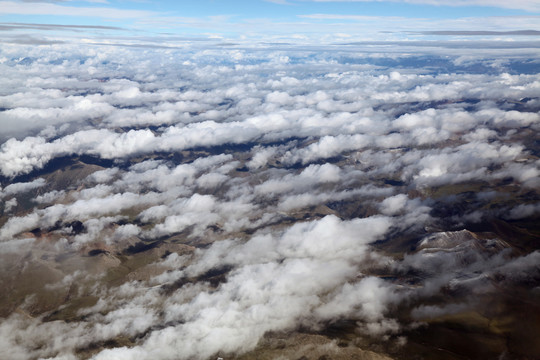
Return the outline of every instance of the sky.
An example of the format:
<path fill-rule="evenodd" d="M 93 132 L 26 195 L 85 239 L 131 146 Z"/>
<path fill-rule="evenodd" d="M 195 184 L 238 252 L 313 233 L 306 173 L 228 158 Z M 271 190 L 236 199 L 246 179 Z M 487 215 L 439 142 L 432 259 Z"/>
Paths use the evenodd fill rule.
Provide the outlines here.
<path fill-rule="evenodd" d="M 50 39 L 71 38 L 108 39 L 129 38 L 134 39 L 151 36 L 171 40 L 172 36 L 219 38 L 234 41 L 251 40 L 321 42 L 332 42 L 376 40 L 413 40 L 419 37 L 429 39 L 434 36 L 440 38 L 442 34 L 424 33 L 436 31 L 455 31 L 460 33 L 444 34 L 448 37 L 480 36 L 508 40 L 519 40 L 531 36 L 536 39 L 538 34 L 503 34 L 508 31 L 532 30 L 540 31 L 540 0 L 499 1 L 474 0 L 470 1 L 402 0 L 385 1 L 375 0 L 253 0 L 149 1 L 139 0 L 39 1 L 26 0 L 22 1 L 0 1 L 0 31 L 13 35 L 30 34 Z M 499 32 L 477 34 L 465 33 L 470 31 Z M 38 28 L 35 24 L 56 26 Z"/>
<path fill-rule="evenodd" d="M 422 320 L 469 311 L 486 314 L 486 305 L 502 299 L 485 318 L 487 345 L 498 341 L 505 353 L 467 358 L 523 358 L 538 325 L 520 314 L 537 308 L 540 277 L 538 242 L 511 236 L 511 229 L 532 234 L 540 212 L 540 161 L 535 137 L 540 131 L 540 0 L 479 0 L 331 1 L 311 0 L 79 1 L 0 1 L 0 283 L 9 293 L 0 301 L 0 358 L 74 360 L 85 356 L 94 360 L 199 360 L 252 351 L 265 335 L 304 329 L 316 332 L 337 320 L 355 320 L 354 333 L 379 339 L 399 351 Z M 358 348 L 333 341 L 326 346 L 336 352 Z M 525 330 L 508 336 L 511 315 Z M 468 231 L 490 225 L 481 237 Z M 467 332 L 460 340 L 477 341 Z M 144 262 L 128 262 L 143 255 Z M 516 292 L 520 302 L 509 301 Z"/>

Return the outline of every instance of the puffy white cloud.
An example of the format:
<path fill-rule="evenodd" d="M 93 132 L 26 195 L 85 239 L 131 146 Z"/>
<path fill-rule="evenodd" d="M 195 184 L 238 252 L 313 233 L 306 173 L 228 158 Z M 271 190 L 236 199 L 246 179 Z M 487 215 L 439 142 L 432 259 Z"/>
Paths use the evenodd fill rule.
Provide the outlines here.
<path fill-rule="evenodd" d="M 203 273 L 212 267 L 227 264 L 240 266 L 228 276 L 228 281 L 213 292 L 201 292 L 184 304 L 168 307 L 166 316 L 170 320 L 181 320 L 181 324 L 152 332 L 141 346 L 131 349 L 122 348 L 102 351 L 94 359 L 108 359 L 124 355 L 126 359 L 139 358 L 148 358 L 157 354 L 162 358 L 203 358 L 211 356 L 219 351 L 232 352 L 252 349 L 267 331 L 293 329 L 297 321 L 306 317 L 316 308 L 322 306 L 321 310 L 316 311 L 321 320 L 326 320 L 329 305 L 323 305 L 321 297 L 330 290 L 340 286 L 344 280 L 352 278 L 356 273 L 354 264 L 358 265 L 366 252 L 368 243 L 381 236 L 391 226 L 388 218 L 379 217 L 355 220 L 346 222 L 330 216 L 317 221 L 294 225 L 277 238 L 266 234 L 255 236 L 245 244 L 230 242 L 214 244 L 209 250 L 200 253 L 200 257 L 184 270 L 192 276 Z M 358 283 L 358 297 L 353 298 L 354 305 L 360 308 L 367 322 L 384 319 L 384 304 L 376 299 L 377 295 L 393 291 L 385 288 L 373 278 L 368 278 Z M 337 316 L 349 315 L 353 309 L 337 305 L 341 298 L 336 296 L 334 310 Z M 345 284 L 344 292 L 350 286 Z"/>
<path fill-rule="evenodd" d="M 254 148 L 255 153 L 252 158 L 246 165 L 251 169 L 258 169 L 264 167 L 268 162 L 279 150 L 275 147 L 268 147 L 262 148 L 258 146 Z"/>
<path fill-rule="evenodd" d="M 7 213 L 9 213 L 12 209 L 13 208 L 17 206 L 18 202 L 16 198 L 13 198 L 5 202 L 4 205 L 4 211 Z"/>
<path fill-rule="evenodd" d="M 2 144 L 0 155 L 0 170 L 4 176 L 14 176 L 20 173 L 27 173 L 31 171 L 35 168 L 41 168 L 56 154 L 50 151 L 51 146 L 41 137 L 36 138 L 32 137 L 19 142 L 13 138 Z"/>
<path fill-rule="evenodd" d="M 308 189 L 315 184 L 332 183 L 341 180 L 339 167 L 332 164 L 327 163 L 322 165 L 317 165 L 313 164 L 307 167 L 298 175 L 292 175 L 290 174 L 280 179 L 271 179 L 262 184 L 256 186 L 255 191 L 262 194 L 273 194 L 294 191 L 298 191 L 302 189 Z"/>
<path fill-rule="evenodd" d="M 521 204 L 511 209 L 507 216 L 507 218 L 512 219 L 520 219 L 532 216 L 538 214 L 540 211 L 540 204 Z"/>
<path fill-rule="evenodd" d="M 381 212 L 386 215 L 393 215 L 401 211 L 405 206 L 408 199 L 407 195 L 403 194 L 399 194 L 385 199 L 380 205 Z"/>
<path fill-rule="evenodd" d="M 0 230 L 0 241 L 5 241 L 10 240 L 15 235 L 21 232 L 26 230 L 30 230 L 38 226 L 39 222 L 39 215 L 35 213 L 30 214 L 22 217 L 12 217 L 4 224 Z"/>
<path fill-rule="evenodd" d="M 370 137 L 359 134 L 355 135 L 323 136 L 318 142 L 301 149 L 291 151 L 286 153 L 283 158 L 283 162 L 292 164 L 299 162 L 306 164 L 321 159 L 326 159 L 337 156 L 345 152 L 353 150 L 359 150 L 365 147 L 371 143 Z"/>
<path fill-rule="evenodd" d="M 21 193 L 25 192 L 44 186 L 46 183 L 45 179 L 41 178 L 36 179 L 30 182 L 20 183 L 14 183 L 7 186 L 0 192 L 0 198 L 7 196 L 15 195 Z"/>
<path fill-rule="evenodd" d="M 377 277 L 367 277 L 355 284 L 346 283 L 336 294 L 333 294 L 330 300 L 316 310 L 317 315 L 324 319 L 331 320 L 338 319 L 344 315 L 353 317 L 366 322 L 377 326 L 378 322 L 385 319 L 384 318 L 389 306 L 400 301 L 400 296 L 393 287 Z M 368 332 L 374 335 L 381 335 L 388 331 L 377 330 L 373 327 L 367 328 Z M 393 326 L 400 327 L 396 322 Z M 391 329 L 393 332 L 398 329 Z"/>

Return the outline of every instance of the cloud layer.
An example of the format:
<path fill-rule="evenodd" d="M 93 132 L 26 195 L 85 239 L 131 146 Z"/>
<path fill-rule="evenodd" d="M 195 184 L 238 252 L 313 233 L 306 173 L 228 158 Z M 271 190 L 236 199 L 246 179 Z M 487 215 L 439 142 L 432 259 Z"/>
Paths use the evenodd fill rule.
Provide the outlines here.
<path fill-rule="evenodd" d="M 535 284 L 539 280 L 534 232 L 521 231 L 538 219 L 540 209 L 538 145 L 534 138 L 540 129 L 539 103 L 540 77 L 537 71 L 520 71 L 537 60 L 512 56 L 499 58 L 458 55 L 448 58 L 439 54 L 403 55 L 351 51 L 347 45 L 329 53 L 307 48 L 221 49 L 204 45 L 180 50 L 56 45 L 52 48 L 4 45 L 1 52 L 0 71 L 6 75 L 0 87 L 0 160 L 1 186 L 0 251 L 9 297 L 2 305 L 0 352 L 14 359 L 39 358 L 64 359 L 204 359 L 253 351 L 265 336 L 302 330 L 316 332 L 345 321 L 352 323 L 354 336 L 405 346 L 405 334 L 430 319 L 477 309 L 473 298 L 521 285 L 529 296 L 534 296 L 527 282 Z M 441 303 L 441 295 L 448 294 L 449 303 Z"/>

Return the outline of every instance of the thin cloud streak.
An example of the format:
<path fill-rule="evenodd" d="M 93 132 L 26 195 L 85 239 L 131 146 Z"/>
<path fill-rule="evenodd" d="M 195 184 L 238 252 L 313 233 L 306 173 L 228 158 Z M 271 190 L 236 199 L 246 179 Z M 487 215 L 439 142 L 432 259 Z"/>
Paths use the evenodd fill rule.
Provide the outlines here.
<path fill-rule="evenodd" d="M 54 24 L 32 23 L 0 23 L 0 31 L 27 30 L 64 30 L 68 31 L 87 30 L 128 30 L 121 27 L 112 26 L 92 25 L 78 25 L 76 24 L 72 25 Z"/>
<path fill-rule="evenodd" d="M 540 12 L 540 4 L 534 0 L 518 0 L 514 1 L 496 0 L 304 0 L 302 1 L 321 2 L 341 2 L 345 3 L 350 2 L 388 2 L 413 4 L 424 5 L 441 6 L 464 7 L 476 6 L 497 7 L 507 9 L 518 9 L 533 12 Z"/>
<path fill-rule="evenodd" d="M 39 15 L 62 16 L 93 17 L 111 19 L 129 19 L 144 18 L 157 15 L 157 13 L 152 11 L 122 9 L 103 7 L 80 7 L 66 6 L 48 3 L 42 3 L 32 4 L 31 6 L 11 1 L 0 1 L 0 15 L 4 14 L 17 15 Z"/>

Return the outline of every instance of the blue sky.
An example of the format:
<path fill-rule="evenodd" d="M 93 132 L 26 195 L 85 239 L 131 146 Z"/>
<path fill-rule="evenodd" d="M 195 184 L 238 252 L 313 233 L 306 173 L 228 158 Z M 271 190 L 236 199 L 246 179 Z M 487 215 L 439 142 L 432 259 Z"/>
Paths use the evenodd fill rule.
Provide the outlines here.
<path fill-rule="evenodd" d="M 50 36 L 59 36 L 71 32 L 70 36 L 162 36 L 166 35 L 187 36 L 220 37 L 229 39 L 258 38 L 282 39 L 289 38 L 330 39 L 334 37 L 351 38 L 359 40 L 396 40 L 410 38 L 412 33 L 431 31 L 493 31 L 540 30 L 540 0 L 492 0 L 399 0 L 387 1 L 373 0 L 349 1 L 329 0 L 203 0 L 191 1 L 101 0 L 79 1 L 27 1 L 0 1 L 0 22 L 10 25 L 10 33 L 23 31 Z M 13 24 L 43 24 L 117 27 L 123 30 L 101 29 L 23 29 Z"/>

